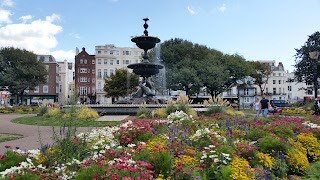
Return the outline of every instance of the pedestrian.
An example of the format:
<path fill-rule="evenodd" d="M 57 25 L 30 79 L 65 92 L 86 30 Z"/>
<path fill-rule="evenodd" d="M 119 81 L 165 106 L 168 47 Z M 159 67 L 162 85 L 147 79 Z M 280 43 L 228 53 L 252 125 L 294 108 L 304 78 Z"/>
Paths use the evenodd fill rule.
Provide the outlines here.
<path fill-rule="evenodd" d="M 261 112 L 260 102 L 258 96 L 256 99 L 255 105 L 256 117 L 260 117 L 259 116 Z"/>
<path fill-rule="evenodd" d="M 261 100 L 260 103 L 260 107 L 262 114 L 262 116 L 266 118 L 268 114 L 268 111 L 270 107 L 270 103 L 268 99 L 266 99 L 265 95 L 263 95 Z"/>

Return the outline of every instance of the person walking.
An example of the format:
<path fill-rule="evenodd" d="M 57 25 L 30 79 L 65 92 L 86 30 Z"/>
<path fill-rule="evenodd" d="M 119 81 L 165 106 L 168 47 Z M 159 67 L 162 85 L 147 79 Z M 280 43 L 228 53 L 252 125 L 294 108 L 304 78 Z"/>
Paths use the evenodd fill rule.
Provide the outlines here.
<path fill-rule="evenodd" d="M 256 117 L 260 117 L 259 116 L 261 112 L 260 102 L 258 96 L 256 99 L 255 105 L 254 103 L 256 113 Z"/>
<path fill-rule="evenodd" d="M 266 118 L 268 114 L 268 111 L 270 107 L 270 103 L 268 99 L 266 99 L 265 95 L 263 95 L 261 100 L 260 103 L 260 107 L 262 114 L 262 116 Z"/>

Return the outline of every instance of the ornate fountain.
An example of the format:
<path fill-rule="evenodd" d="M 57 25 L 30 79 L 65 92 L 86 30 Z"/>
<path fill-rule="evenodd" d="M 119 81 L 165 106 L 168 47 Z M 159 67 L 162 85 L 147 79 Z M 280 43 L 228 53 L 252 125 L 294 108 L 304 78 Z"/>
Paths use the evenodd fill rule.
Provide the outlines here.
<path fill-rule="evenodd" d="M 145 102 L 149 104 L 153 104 L 158 103 L 156 99 L 152 98 L 155 96 L 155 90 L 153 84 L 153 83 L 150 79 L 151 76 L 159 73 L 159 69 L 162 69 L 164 66 L 160 64 L 156 63 L 151 63 L 149 60 L 148 54 L 148 50 L 154 48 L 156 44 L 160 42 L 160 39 L 157 37 L 149 36 L 148 33 L 148 29 L 147 31 L 148 26 L 147 22 L 149 19 L 147 18 L 143 18 L 145 22 L 143 26 L 145 30 L 144 29 L 144 34 L 141 36 L 137 36 L 132 38 L 131 41 L 135 43 L 139 48 L 144 50 L 143 61 L 140 63 L 131 64 L 127 66 L 128 68 L 133 69 L 133 73 L 142 77 L 142 81 L 140 82 L 139 89 L 133 94 L 132 95 L 134 104 L 139 103 Z"/>

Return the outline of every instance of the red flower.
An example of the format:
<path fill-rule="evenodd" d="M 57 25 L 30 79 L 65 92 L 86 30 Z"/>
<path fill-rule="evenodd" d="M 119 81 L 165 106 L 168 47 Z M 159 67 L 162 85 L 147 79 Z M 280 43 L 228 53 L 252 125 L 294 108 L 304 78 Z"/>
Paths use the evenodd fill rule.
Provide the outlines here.
<path fill-rule="evenodd" d="M 7 149 L 12 147 L 8 145 L 6 145 L 5 148 L 7 148 Z"/>
<path fill-rule="evenodd" d="M 3 160 L 5 157 L 5 155 L 0 155 L 0 160 Z"/>
<path fill-rule="evenodd" d="M 20 149 L 20 147 L 16 147 L 16 149 Z"/>

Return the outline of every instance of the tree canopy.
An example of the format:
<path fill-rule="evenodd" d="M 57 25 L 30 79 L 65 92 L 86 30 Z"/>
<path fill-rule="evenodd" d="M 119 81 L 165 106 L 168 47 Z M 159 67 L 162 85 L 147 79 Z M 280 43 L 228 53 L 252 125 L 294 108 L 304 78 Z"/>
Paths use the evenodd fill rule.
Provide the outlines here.
<path fill-rule="evenodd" d="M 136 88 L 139 84 L 139 76 L 129 72 L 125 69 L 116 69 L 114 74 L 113 74 L 109 77 L 105 79 L 104 91 L 106 92 L 106 96 L 109 97 L 123 97 L 132 93 L 136 90 Z"/>
<path fill-rule="evenodd" d="M 34 87 L 46 82 L 47 71 L 43 62 L 38 60 L 36 54 L 35 54 L 24 49 L 20 49 L 12 47 L 6 47 L 0 49 L 0 85 L 5 86 L 9 86 L 9 91 L 14 95 L 18 95 L 22 96 L 25 90 L 30 89 L 32 91 Z"/>
<path fill-rule="evenodd" d="M 268 81 L 270 74 L 271 76 L 272 71 L 269 65 L 268 64 L 257 61 L 253 62 L 251 62 L 252 68 L 252 70 L 250 76 L 254 79 L 253 84 L 257 85 L 260 89 L 261 95 L 260 93 L 261 97 L 264 93 L 266 82 Z"/>
<path fill-rule="evenodd" d="M 294 72 L 295 78 L 295 80 L 299 82 L 303 82 L 311 86 L 314 82 L 313 81 L 314 76 L 313 75 L 313 67 L 318 65 L 318 62 L 314 60 L 309 57 L 309 52 L 316 51 L 314 50 L 320 51 L 320 32 L 317 31 L 308 37 L 308 39 L 301 48 L 297 49 L 295 49 L 296 51 L 295 58 L 296 58 L 295 62 L 297 63 L 293 66 L 296 68 Z"/>
<path fill-rule="evenodd" d="M 166 67 L 167 73 L 167 85 L 169 89 L 176 90 L 182 90 L 186 91 L 187 95 L 193 95 L 199 92 L 201 87 L 205 87 L 212 97 L 221 93 L 235 85 L 237 80 L 241 79 L 249 75 L 251 66 L 245 60 L 245 59 L 238 55 L 232 55 L 224 54 L 217 50 L 185 40 L 176 38 L 177 39 L 171 39 L 161 44 L 161 59 Z"/>

